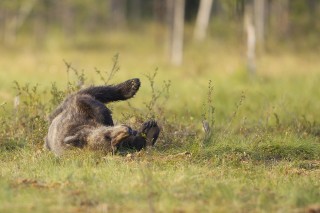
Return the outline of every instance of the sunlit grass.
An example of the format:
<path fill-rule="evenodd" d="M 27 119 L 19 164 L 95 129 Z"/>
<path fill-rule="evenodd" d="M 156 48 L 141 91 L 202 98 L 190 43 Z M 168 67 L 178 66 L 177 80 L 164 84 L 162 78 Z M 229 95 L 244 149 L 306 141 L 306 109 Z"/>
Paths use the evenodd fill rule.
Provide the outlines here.
<path fill-rule="evenodd" d="M 171 66 L 167 61 L 165 39 L 159 39 L 159 32 L 154 28 L 152 32 L 141 30 L 145 35 L 130 33 L 115 33 L 69 38 L 58 35 L 49 36 L 47 40 L 36 45 L 36 41 L 20 38 L 18 46 L 11 49 L 7 47 L 0 48 L 0 93 L 1 117 L 0 146 L 0 212 L 197 212 L 283 212 L 304 211 L 312 205 L 320 205 L 320 147 L 319 143 L 320 91 L 320 63 L 317 52 L 293 52 L 285 49 L 269 50 L 257 58 L 257 76 L 248 76 L 246 72 L 244 44 L 209 38 L 205 43 L 197 44 L 193 42 L 190 35 L 186 37 L 184 63 L 181 67 Z M 171 80 L 168 97 L 163 93 L 153 111 L 163 129 L 156 148 L 129 156 L 104 156 L 99 153 L 76 151 L 57 159 L 53 154 L 42 150 L 42 142 L 47 126 L 41 120 L 49 111 L 50 90 L 54 81 L 62 91 L 66 88 L 68 80 L 75 83 L 77 77 L 71 71 L 68 75 L 64 61 L 71 63 L 74 68 L 85 73 L 86 85 L 103 83 L 94 70 L 109 71 L 113 65 L 112 57 L 119 52 L 120 70 L 110 83 L 116 83 L 138 76 L 142 82 L 142 88 L 130 102 L 131 108 L 126 102 L 112 104 L 113 116 L 117 122 L 135 123 L 145 112 L 152 95 L 148 75 L 152 75 L 156 69 L 155 89 L 162 90 L 165 81 Z M 209 118 L 204 114 L 212 104 L 214 110 L 212 132 L 208 140 L 204 140 L 205 134 L 202 129 L 202 121 Z M 14 88 L 13 81 L 18 81 L 21 86 L 29 83 L 32 87 L 38 83 L 38 92 L 30 97 Z M 34 96 L 48 107 L 43 109 L 37 103 L 26 105 L 23 101 Z M 20 108 L 12 109 L 14 97 L 21 92 Z M 212 81 L 212 102 L 208 102 L 208 81 Z M 128 114 L 132 119 L 126 120 Z"/>

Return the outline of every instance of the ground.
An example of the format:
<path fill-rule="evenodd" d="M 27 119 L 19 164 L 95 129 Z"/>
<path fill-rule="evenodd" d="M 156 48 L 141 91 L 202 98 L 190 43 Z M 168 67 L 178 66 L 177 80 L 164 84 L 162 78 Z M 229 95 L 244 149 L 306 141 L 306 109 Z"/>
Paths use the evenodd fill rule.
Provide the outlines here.
<path fill-rule="evenodd" d="M 309 212 L 320 208 L 320 105 L 319 100 L 320 68 L 319 53 L 312 51 L 298 51 L 288 48 L 269 50 L 258 56 L 256 76 L 248 76 L 245 69 L 244 45 L 211 39 L 204 44 L 196 44 L 186 39 L 184 63 L 180 68 L 167 64 L 164 47 L 152 38 L 146 39 L 134 34 L 128 39 L 122 34 L 114 33 L 107 38 L 97 35 L 94 46 L 87 37 L 75 38 L 72 44 L 66 43 L 62 38 L 50 37 L 44 47 L 33 48 L 31 44 L 16 49 L 4 48 L 0 51 L 0 100 L 2 117 L 0 134 L 0 212 L 146 212 Z M 142 86 L 136 97 L 128 102 L 112 104 L 116 122 L 138 125 L 142 118 L 148 117 L 157 119 L 162 127 L 162 133 L 155 148 L 137 153 L 121 153 L 116 156 L 105 156 L 97 153 L 76 151 L 61 159 L 41 149 L 47 127 L 44 118 L 65 93 L 77 88 L 80 77 L 71 70 L 67 73 L 66 61 L 79 71 L 85 71 L 85 85 L 104 83 L 95 70 L 110 71 L 114 63 L 111 58 L 118 53 L 120 70 L 109 83 L 116 83 L 135 77 L 141 78 Z M 19 93 L 20 104 L 14 108 L 13 99 Z M 210 132 L 203 132 L 203 121 L 209 125 Z M 18 81 L 18 86 L 14 86 L 13 81 Z"/>

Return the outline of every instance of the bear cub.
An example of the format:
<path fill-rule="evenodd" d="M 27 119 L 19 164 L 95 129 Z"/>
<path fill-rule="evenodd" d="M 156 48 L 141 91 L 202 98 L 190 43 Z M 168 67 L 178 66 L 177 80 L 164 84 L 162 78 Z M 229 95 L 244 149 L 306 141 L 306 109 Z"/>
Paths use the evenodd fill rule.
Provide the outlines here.
<path fill-rule="evenodd" d="M 111 112 L 104 104 L 116 101 L 125 100 L 132 98 L 140 88 L 140 80 L 135 78 L 116 85 L 100 86 L 93 86 L 79 91 L 70 95 L 53 111 L 49 117 L 49 126 L 48 133 L 45 139 L 45 147 L 53 152 L 58 156 L 62 155 L 64 151 L 72 147 L 85 148 L 92 150 L 101 150 L 105 152 L 114 152 L 118 149 L 127 149 L 140 150 L 149 145 L 154 145 L 160 133 L 160 129 L 155 121 L 151 120 L 144 123 L 138 131 L 132 130 L 129 126 L 123 125 L 114 125 Z"/>

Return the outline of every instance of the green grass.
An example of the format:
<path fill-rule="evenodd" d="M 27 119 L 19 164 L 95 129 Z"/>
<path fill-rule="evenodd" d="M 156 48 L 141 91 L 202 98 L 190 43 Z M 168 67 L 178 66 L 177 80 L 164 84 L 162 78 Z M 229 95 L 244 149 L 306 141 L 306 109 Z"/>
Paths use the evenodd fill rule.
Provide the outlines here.
<path fill-rule="evenodd" d="M 153 40 L 153 33 L 145 32 L 146 37 L 131 33 L 129 40 L 126 34 L 96 35 L 94 41 L 85 36 L 75 38 L 71 43 L 55 34 L 49 38 L 42 48 L 36 48 L 21 39 L 19 48 L 13 49 L 4 48 L 0 50 L 0 102 L 1 106 L 0 145 L 0 212 L 216 212 L 305 212 L 320 205 L 320 104 L 318 100 L 320 96 L 320 61 L 316 52 L 294 52 L 282 49 L 261 55 L 258 60 L 258 72 L 256 77 L 246 76 L 242 45 L 213 39 L 203 44 L 194 44 L 187 36 L 184 63 L 181 67 L 167 65 L 163 45 L 157 40 Z M 78 76 L 70 71 L 68 76 L 63 60 L 69 62 L 79 71 L 84 70 L 87 85 L 103 83 L 94 70 L 109 71 L 112 66 L 112 57 L 120 52 L 120 70 L 111 81 L 115 83 L 134 77 L 142 78 L 142 88 L 133 100 L 112 105 L 115 120 L 135 126 L 148 117 L 156 117 L 163 130 L 155 148 L 128 156 L 122 155 L 113 156 L 85 151 L 74 151 L 61 158 L 57 158 L 51 153 L 42 150 L 42 144 L 47 128 L 45 117 L 60 98 L 60 92 L 65 92 L 68 80 L 76 86 Z M 202 129 L 202 119 L 214 124 L 210 135 L 205 135 Z M 20 93 L 20 106 L 13 110 L 13 98 Z M 152 106 L 153 97 L 160 91 L 164 91 Z M 15 90 L 13 81 L 19 81 L 20 90 Z M 168 94 L 164 81 L 171 81 Z M 150 80 L 147 76 L 152 76 L 158 67 L 156 78 Z M 52 94 L 52 82 L 56 82 L 57 89 Z M 155 92 L 150 85 L 153 81 Z M 208 86 L 210 79 L 212 87 Z"/>
<path fill-rule="evenodd" d="M 48 153 L 41 153 L 29 148 L 20 148 L 12 153 L 2 153 L 7 157 L 1 161 L 2 186 L 0 192 L 2 202 L 1 211 L 19 212 L 28 210 L 34 212 L 52 211 L 59 210 L 69 211 L 88 210 L 97 211 L 101 208 L 107 208 L 111 211 L 125 211 L 142 212 L 155 210 L 159 212 L 183 211 L 188 212 L 202 212 L 215 211 L 219 212 L 236 211 L 242 212 L 271 211 L 280 211 L 287 212 L 304 208 L 319 201 L 319 163 L 318 158 L 320 151 L 319 145 L 315 150 L 304 148 L 312 155 L 306 157 L 300 154 L 302 148 L 294 150 L 295 146 L 280 156 L 268 149 L 259 150 L 247 148 L 245 144 L 234 146 L 225 143 L 207 148 L 213 152 L 208 153 L 208 150 L 201 151 L 194 155 L 176 155 L 156 150 L 148 153 L 144 152 L 131 159 L 119 156 L 98 156 L 91 153 L 77 153 L 61 159 L 57 159 Z M 257 157 L 261 153 L 263 157 Z M 278 146 L 278 151 L 282 148 Z"/>

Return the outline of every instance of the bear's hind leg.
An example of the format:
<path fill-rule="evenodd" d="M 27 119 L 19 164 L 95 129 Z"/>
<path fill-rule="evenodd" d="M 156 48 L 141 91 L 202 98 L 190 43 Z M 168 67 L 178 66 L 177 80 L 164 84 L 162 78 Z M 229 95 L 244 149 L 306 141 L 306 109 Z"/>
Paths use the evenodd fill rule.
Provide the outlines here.
<path fill-rule="evenodd" d="M 103 103 L 107 103 L 115 101 L 124 100 L 126 100 L 133 97 L 139 89 L 140 85 L 140 80 L 137 78 L 133 79 L 131 79 L 119 84 L 110 86 L 98 86 L 90 87 L 86 89 L 84 89 L 78 92 L 78 94 L 85 94 L 89 95 L 93 97 L 97 100 Z"/>

